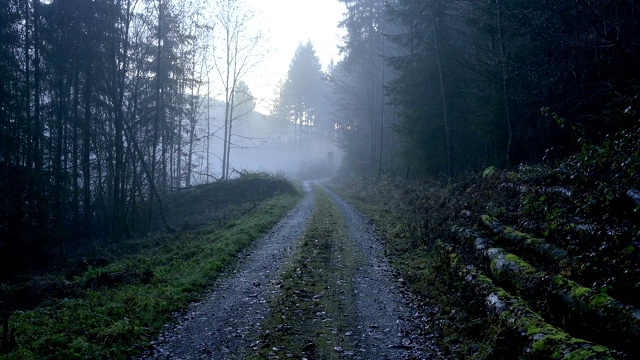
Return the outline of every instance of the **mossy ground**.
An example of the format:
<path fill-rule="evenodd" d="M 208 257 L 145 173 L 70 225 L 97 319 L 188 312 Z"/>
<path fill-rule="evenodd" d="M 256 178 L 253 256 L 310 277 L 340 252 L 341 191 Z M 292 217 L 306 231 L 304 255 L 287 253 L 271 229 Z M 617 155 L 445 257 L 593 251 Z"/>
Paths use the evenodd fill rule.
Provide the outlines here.
<path fill-rule="evenodd" d="M 315 187 L 316 200 L 310 221 L 299 247 L 289 268 L 284 272 L 280 286 L 281 291 L 271 303 L 271 312 L 263 324 L 260 345 L 252 359 L 281 358 L 336 359 L 354 351 L 351 337 L 356 335 L 349 330 L 356 312 L 354 308 L 354 295 L 351 281 L 359 264 L 353 245 L 349 240 L 345 225 L 338 209 L 325 192 Z"/>

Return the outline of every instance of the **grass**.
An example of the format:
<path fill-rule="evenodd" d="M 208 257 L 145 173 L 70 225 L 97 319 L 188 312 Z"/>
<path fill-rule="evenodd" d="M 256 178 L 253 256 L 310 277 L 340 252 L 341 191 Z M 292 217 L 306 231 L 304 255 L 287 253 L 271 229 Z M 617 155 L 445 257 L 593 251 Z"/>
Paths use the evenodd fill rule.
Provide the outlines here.
<path fill-rule="evenodd" d="M 15 348 L 7 355 L 7 359 L 49 359 L 126 358 L 144 350 L 163 330 L 165 324 L 175 319 L 175 314 L 203 295 L 217 277 L 236 262 L 237 255 L 281 219 L 300 200 L 300 194 L 289 191 L 256 203 L 253 209 L 241 215 L 236 213 L 223 223 L 215 222 L 190 231 L 184 231 L 175 235 L 158 234 L 137 240 L 136 252 L 120 256 L 109 264 L 101 267 L 92 266 L 72 280 L 70 285 L 75 289 L 74 295 L 66 298 L 46 300 L 33 310 L 13 312 L 9 319 L 9 325 L 15 332 Z"/>
<path fill-rule="evenodd" d="M 272 301 L 270 314 L 263 322 L 261 344 L 251 359 L 283 358 L 337 359 L 348 353 L 353 352 L 348 330 L 353 323 L 349 317 L 356 313 L 351 281 L 358 265 L 354 252 L 353 245 L 349 240 L 344 222 L 337 207 L 324 191 L 315 188 L 316 200 L 310 221 L 292 263 L 283 275 L 280 294 Z"/>

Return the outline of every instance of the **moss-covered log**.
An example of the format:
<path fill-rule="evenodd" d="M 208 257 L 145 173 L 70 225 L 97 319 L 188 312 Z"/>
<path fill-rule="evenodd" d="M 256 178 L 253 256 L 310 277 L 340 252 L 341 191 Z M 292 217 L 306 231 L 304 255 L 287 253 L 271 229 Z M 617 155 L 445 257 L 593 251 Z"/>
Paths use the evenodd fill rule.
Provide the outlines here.
<path fill-rule="evenodd" d="M 543 239 L 532 237 L 529 235 L 518 231 L 508 226 L 503 225 L 496 219 L 487 215 L 481 215 L 480 220 L 481 224 L 489 230 L 500 239 L 521 247 L 531 252 L 540 260 L 549 263 L 558 263 L 567 260 L 567 252 L 563 249 L 548 243 Z"/>
<path fill-rule="evenodd" d="M 575 331 L 588 338 L 601 340 L 607 344 L 640 356 L 640 350 L 633 345 L 640 343 L 640 310 L 632 309 L 617 301 L 606 294 L 580 285 L 560 275 L 552 276 L 537 270 L 519 257 L 493 245 L 490 241 L 469 231 L 459 232 L 485 261 L 493 279 L 499 283 L 505 285 L 523 295 L 540 299 L 544 298 L 550 305 L 550 309 L 556 317 L 562 319 L 571 331 Z"/>
<path fill-rule="evenodd" d="M 640 342 L 640 310 L 632 308 L 621 303 L 603 292 L 581 286 L 573 281 L 558 274 L 551 280 L 551 287 L 553 296 L 550 302 L 552 307 L 556 307 L 555 312 L 564 314 L 573 319 L 570 325 L 578 323 L 586 327 L 599 336 L 605 338 L 607 343 L 613 344 L 639 357 L 640 351 L 637 346 Z"/>
<path fill-rule="evenodd" d="M 468 230 L 461 230 L 457 232 L 469 245 L 473 247 L 480 260 L 485 263 L 487 268 L 490 272 L 493 279 L 511 289 L 528 296 L 540 296 L 540 289 L 548 288 L 549 278 L 545 276 L 528 263 L 517 256 L 508 252 L 501 248 L 497 247 L 489 240 L 476 234 L 472 231 Z"/>
<path fill-rule="evenodd" d="M 452 253 L 450 266 L 467 285 L 475 289 L 475 293 L 484 299 L 489 317 L 499 322 L 500 330 L 494 348 L 494 355 L 498 358 L 541 359 L 614 359 L 606 347 L 573 337 L 569 334 L 549 324 L 537 313 L 531 310 L 521 298 L 513 296 L 501 288 L 496 286 L 490 278 L 479 274 L 470 266 L 464 266 L 457 255 Z"/>
<path fill-rule="evenodd" d="M 529 295 L 533 295 L 539 292 L 542 287 L 544 290 L 547 281 L 544 276 L 539 276 L 539 272 L 529 264 L 518 257 L 499 248 L 490 248 L 483 252 L 489 263 L 489 268 L 494 279 L 500 283 L 506 283 L 519 292 Z"/>

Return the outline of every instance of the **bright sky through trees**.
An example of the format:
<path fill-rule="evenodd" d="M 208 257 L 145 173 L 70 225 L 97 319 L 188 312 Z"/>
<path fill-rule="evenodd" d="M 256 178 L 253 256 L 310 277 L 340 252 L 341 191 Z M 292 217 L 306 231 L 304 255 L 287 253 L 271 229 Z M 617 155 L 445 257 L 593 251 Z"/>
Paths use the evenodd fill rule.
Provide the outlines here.
<path fill-rule="evenodd" d="M 344 29 L 338 29 L 338 23 L 343 19 L 343 15 L 346 11 L 344 5 L 335 0 L 247 0 L 247 4 L 255 10 L 263 26 L 268 39 L 268 47 L 271 51 L 265 60 L 258 75 L 247 80 L 253 94 L 260 99 L 256 109 L 261 112 L 268 111 L 269 102 L 261 99 L 272 99 L 279 80 L 285 78 L 290 63 L 299 44 L 311 40 L 324 69 L 328 66 L 332 58 L 336 63 L 340 57 L 338 47 L 342 41 Z"/>

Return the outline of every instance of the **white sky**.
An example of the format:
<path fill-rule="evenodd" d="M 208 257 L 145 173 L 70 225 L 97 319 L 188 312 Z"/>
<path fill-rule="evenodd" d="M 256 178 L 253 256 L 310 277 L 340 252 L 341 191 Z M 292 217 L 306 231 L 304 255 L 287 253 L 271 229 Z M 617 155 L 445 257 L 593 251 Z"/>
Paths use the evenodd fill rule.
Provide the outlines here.
<path fill-rule="evenodd" d="M 270 52 L 260 68 L 259 73 L 246 80 L 254 96 L 264 100 L 258 103 L 257 110 L 266 113 L 269 105 L 269 99 L 273 99 L 276 86 L 279 80 L 285 78 L 291 61 L 299 44 L 311 41 L 324 69 L 327 67 L 332 59 L 336 62 L 340 59 L 338 47 L 342 42 L 344 34 L 344 29 L 339 29 L 338 24 L 343 18 L 346 8 L 336 0 L 245 0 L 253 8 L 264 27 Z"/>

